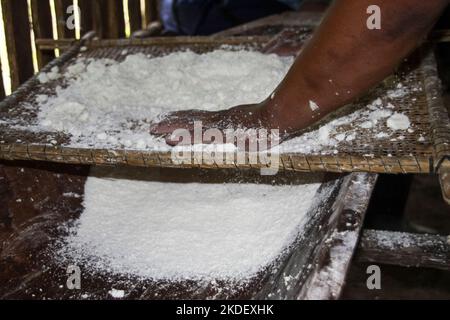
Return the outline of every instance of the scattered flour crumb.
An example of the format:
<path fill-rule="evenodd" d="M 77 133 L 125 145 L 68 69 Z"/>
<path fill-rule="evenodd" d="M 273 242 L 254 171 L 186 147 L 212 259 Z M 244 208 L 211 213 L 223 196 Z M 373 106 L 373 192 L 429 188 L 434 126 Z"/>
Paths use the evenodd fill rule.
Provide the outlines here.
<path fill-rule="evenodd" d="M 388 92 L 388 97 L 392 99 L 399 98 L 401 98 L 407 95 L 408 93 L 408 88 L 402 85 L 404 84 L 398 83 L 396 89 L 390 90 Z"/>
<path fill-rule="evenodd" d="M 395 131 L 400 130 L 407 130 L 410 126 L 411 124 L 409 118 L 405 115 L 401 113 L 396 113 L 389 117 L 387 121 L 387 126 L 391 129 Z"/>
<path fill-rule="evenodd" d="M 373 127 L 373 122 L 371 121 L 366 121 L 362 123 L 359 126 L 364 129 L 368 129 Z"/>
<path fill-rule="evenodd" d="M 312 111 L 314 112 L 320 109 L 318 105 L 318 104 L 311 100 L 309 102 L 309 106 Z"/>
<path fill-rule="evenodd" d="M 113 288 L 113 289 L 108 292 L 113 298 L 118 299 L 124 298 L 125 294 L 125 291 L 123 290 L 118 290 Z"/>
<path fill-rule="evenodd" d="M 82 196 L 80 194 L 72 192 L 66 192 L 68 193 L 63 193 L 64 198 L 65 197 L 74 198 L 81 198 Z"/>
<path fill-rule="evenodd" d="M 335 136 L 335 138 L 336 140 L 340 142 L 345 140 L 346 136 L 344 133 L 342 133 Z"/>
<path fill-rule="evenodd" d="M 388 133 L 384 132 L 380 132 L 376 134 L 376 138 L 381 139 L 388 138 L 390 135 Z"/>
<path fill-rule="evenodd" d="M 59 68 L 56 66 L 50 70 L 50 72 L 45 73 L 41 73 L 38 75 L 38 79 L 40 83 L 44 84 L 57 79 L 61 76 L 59 72 Z"/>

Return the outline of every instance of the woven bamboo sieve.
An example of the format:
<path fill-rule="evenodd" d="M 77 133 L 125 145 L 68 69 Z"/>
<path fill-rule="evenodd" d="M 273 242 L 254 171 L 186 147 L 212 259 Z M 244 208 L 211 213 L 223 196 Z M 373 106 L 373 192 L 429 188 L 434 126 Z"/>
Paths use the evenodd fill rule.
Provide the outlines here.
<path fill-rule="evenodd" d="M 405 86 L 419 86 L 419 90 L 413 90 L 408 99 L 399 98 L 392 101 L 395 107 L 394 111 L 406 114 L 413 124 L 414 131 L 395 134 L 389 139 L 376 139 L 373 133 L 363 129 L 357 132 L 356 138 L 352 142 L 342 141 L 336 147 L 336 153 L 316 154 L 288 153 L 280 154 L 280 169 L 307 172 L 325 171 L 330 172 L 417 173 L 428 173 L 437 171 L 441 162 L 450 155 L 450 128 L 448 116 L 439 95 L 439 84 L 434 57 L 430 53 L 416 66 L 413 60 L 398 70 L 395 78 L 400 79 Z M 26 129 L 35 119 L 38 107 L 34 101 L 37 94 L 51 94 L 59 83 L 40 84 L 35 76 L 0 103 L 0 120 L 16 119 L 13 125 L 0 122 L 0 159 L 11 160 L 36 160 L 75 164 L 159 167 L 194 167 L 217 168 L 265 168 L 264 164 L 213 163 L 209 164 L 193 162 L 181 165 L 173 163 L 171 152 L 161 152 L 140 150 L 84 148 L 69 147 L 70 137 L 63 133 L 45 132 L 35 132 Z M 88 37 L 75 44 L 61 56 L 44 68 L 41 72 L 49 72 L 53 66 L 58 66 L 62 72 L 78 57 L 124 59 L 126 55 L 140 52 L 154 56 L 161 56 L 168 53 L 188 49 L 198 53 L 204 53 L 227 45 L 227 49 L 240 48 L 262 50 L 273 38 L 266 36 L 232 38 L 192 37 L 156 38 L 141 40 L 92 40 Z M 393 76 L 356 103 L 345 109 L 351 111 L 364 106 L 382 93 L 392 88 Z M 345 127 L 337 129 L 344 131 Z"/>

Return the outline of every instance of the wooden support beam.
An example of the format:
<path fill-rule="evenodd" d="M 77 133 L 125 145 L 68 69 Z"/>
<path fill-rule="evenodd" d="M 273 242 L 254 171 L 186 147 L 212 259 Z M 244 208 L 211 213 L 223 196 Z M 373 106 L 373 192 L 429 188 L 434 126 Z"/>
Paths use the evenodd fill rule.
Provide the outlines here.
<path fill-rule="evenodd" d="M 92 5 L 93 25 L 93 29 L 96 33 L 99 38 L 104 38 L 104 26 L 103 19 L 102 10 L 104 10 L 103 5 L 104 0 L 90 0 L 92 1 Z"/>
<path fill-rule="evenodd" d="M 128 9 L 130 24 L 130 28 L 131 32 L 132 32 L 143 29 L 143 24 L 141 10 L 140 0 L 128 0 Z"/>
<path fill-rule="evenodd" d="M 123 1 L 111 0 L 101 0 L 101 10 L 103 26 L 103 38 L 113 39 L 122 38 L 125 36 L 125 26 L 123 5 Z"/>
<path fill-rule="evenodd" d="M 66 50 L 70 48 L 70 47 L 78 40 L 74 38 L 72 39 L 62 39 L 58 40 L 50 39 L 37 39 L 36 41 L 36 45 L 38 49 L 43 50 L 53 50 L 57 49 Z"/>
<path fill-rule="evenodd" d="M 35 33 L 35 39 L 46 38 L 53 38 L 52 21 L 51 10 L 50 6 L 49 1 L 35 0 L 31 0 L 31 4 L 33 25 L 34 35 Z M 38 48 L 37 52 L 37 57 L 39 69 L 40 69 L 55 58 L 54 50 L 39 50 Z"/>
<path fill-rule="evenodd" d="M 96 1 L 88 0 L 78 0 L 78 4 L 80 8 L 80 25 L 81 33 L 80 31 L 81 36 L 92 30 L 94 30 L 94 26 L 93 3 Z"/>
<path fill-rule="evenodd" d="M 444 270 L 450 270 L 450 237 L 444 236 L 406 233 L 376 230 L 365 230 L 362 235 L 355 259 L 359 262 L 394 265 L 408 267 L 422 267 L 439 269 Z"/>
<path fill-rule="evenodd" d="M 32 55 L 30 29 L 27 0 L 1 0 L 5 27 L 5 32 L 11 76 L 12 89 L 15 90 L 19 85 L 27 80 L 34 74 Z"/>
<path fill-rule="evenodd" d="M 318 225 L 320 231 L 315 236 L 321 235 L 320 244 L 317 249 L 316 260 L 310 262 L 312 269 L 309 279 L 306 280 L 297 299 L 318 300 L 338 299 L 340 297 L 351 262 L 357 247 L 358 240 L 362 229 L 364 219 L 371 196 L 377 180 L 378 176 L 374 174 L 353 173 L 344 178 L 332 210 L 333 212 L 329 221 L 321 221 Z M 301 262 L 301 256 L 296 259 Z"/>
<path fill-rule="evenodd" d="M 71 29 L 67 24 L 69 17 L 74 14 L 73 11 L 70 13 L 68 13 L 68 8 L 73 5 L 73 0 L 55 0 L 55 10 L 57 23 L 57 27 L 58 39 L 73 38 L 75 37 L 75 28 Z"/>

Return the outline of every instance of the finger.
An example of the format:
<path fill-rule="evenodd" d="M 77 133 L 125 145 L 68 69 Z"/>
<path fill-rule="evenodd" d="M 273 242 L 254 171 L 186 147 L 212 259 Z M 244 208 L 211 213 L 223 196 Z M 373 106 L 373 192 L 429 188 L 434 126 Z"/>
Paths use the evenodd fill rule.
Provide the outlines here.
<path fill-rule="evenodd" d="M 154 124 L 153 123 L 150 127 L 150 133 L 154 135 L 165 135 L 170 134 L 175 131 L 179 129 L 183 129 L 190 130 L 193 126 L 193 124 L 190 124 L 189 121 L 183 121 L 182 119 L 178 119 L 175 121 L 169 121 L 165 120 L 161 122 Z"/>
<path fill-rule="evenodd" d="M 185 145 L 185 146 L 194 144 L 194 136 L 193 131 L 189 131 L 189 135 L 185 136 L 186 135 L 180 135 L 180 136 L 172 134 L 168 134 L 164 137 L 167 144 L 171 146 L 176 146 L 181 145 L 179 146 Z"/>
<path fill-rule="evenodd" d="M 180 111 L 172 113 L 168 115 L 160 122 L 151 124 L 150 129 L 150 133 L 156 135 L 161 135 L 168 134 L 178 129 L 183 129 L 192 130 L 195 121 L 202 121 L 213 113 L 199 110 L 188 110 L 186 111 Z"/>

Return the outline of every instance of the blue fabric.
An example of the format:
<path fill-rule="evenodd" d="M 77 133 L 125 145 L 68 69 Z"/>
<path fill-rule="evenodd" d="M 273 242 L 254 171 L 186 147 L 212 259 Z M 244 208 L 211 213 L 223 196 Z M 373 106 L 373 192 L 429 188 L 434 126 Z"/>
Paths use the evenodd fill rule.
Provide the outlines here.
<path fill-rule="evenodd" d="M 269 15 L 278 13 L 289 10 L 297 9 L 303 0 L 163 0 L 161 3 L 161 15 L 164 26 L 166 30 L 187 35 L 206 35 L 221 31 L 225 29 Z"/>
<path fill-rule="evenodd" d="M 285 4 L 291 8 L 295 10 L 297 10 L 299 9 L 301 4 L 302 4 L 303 0 L 277 0 Z"/>

